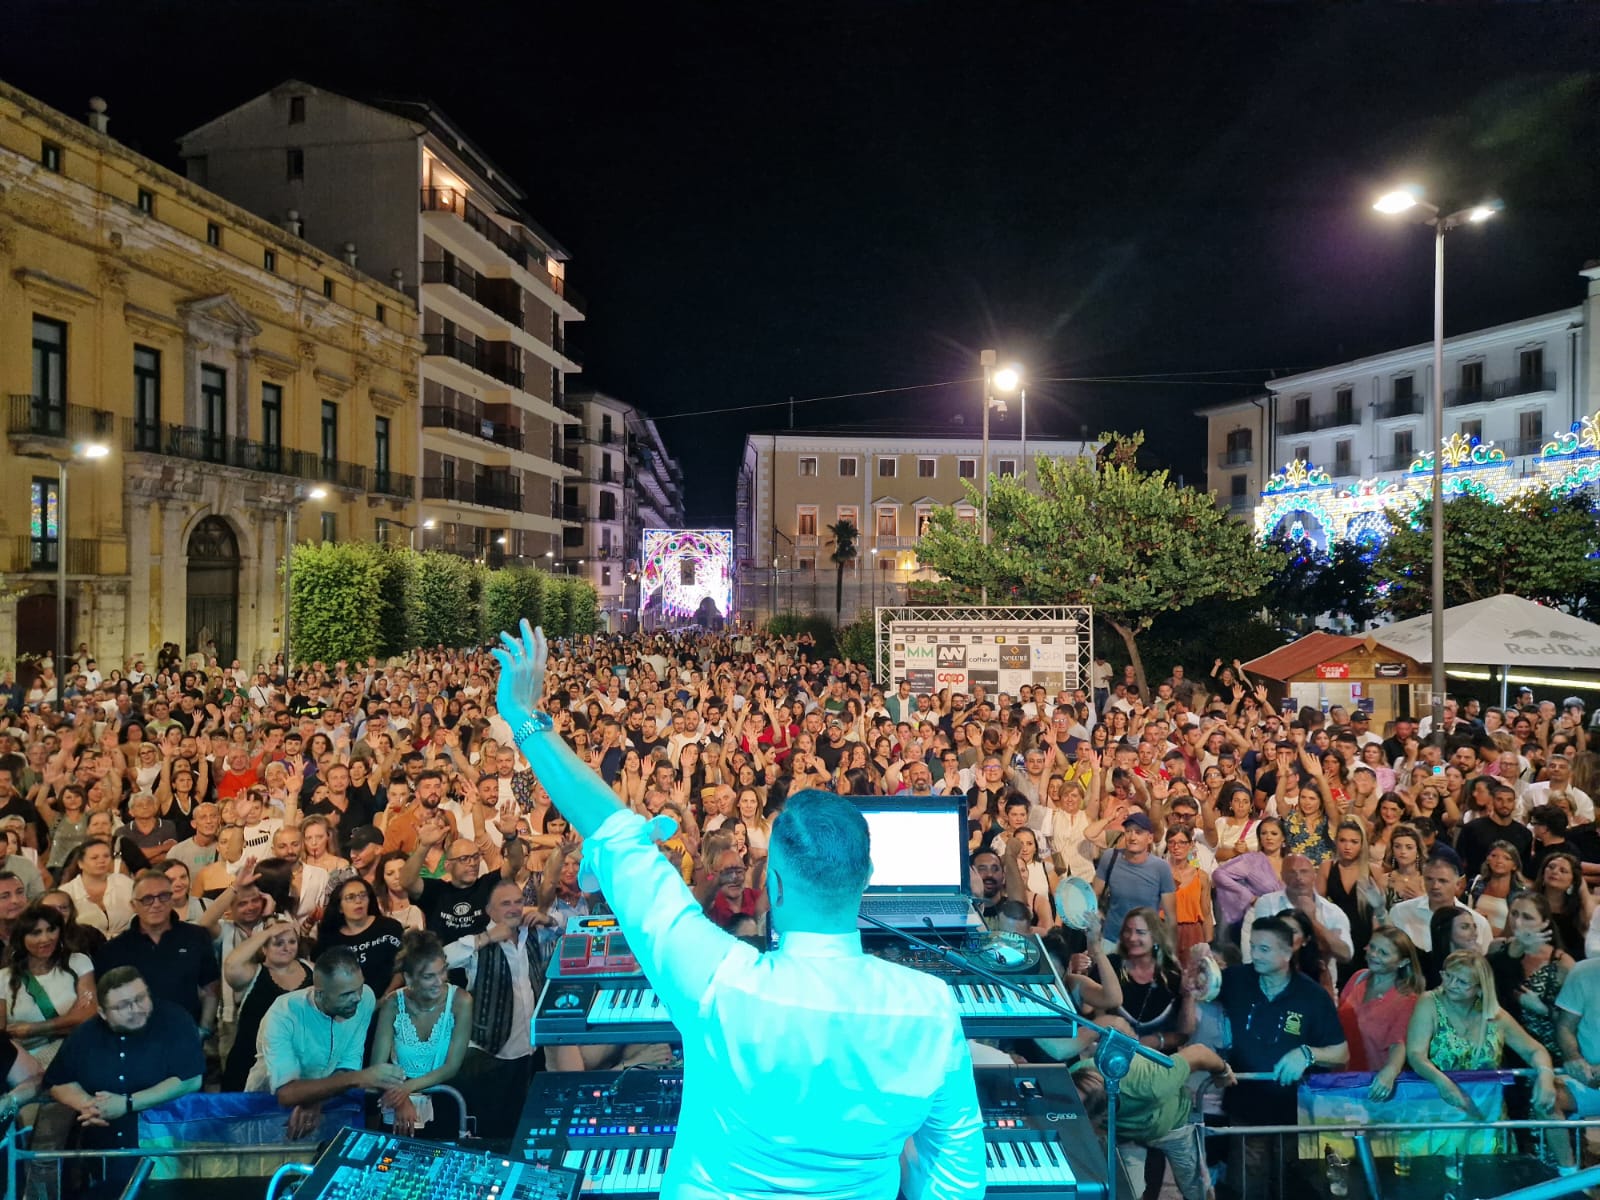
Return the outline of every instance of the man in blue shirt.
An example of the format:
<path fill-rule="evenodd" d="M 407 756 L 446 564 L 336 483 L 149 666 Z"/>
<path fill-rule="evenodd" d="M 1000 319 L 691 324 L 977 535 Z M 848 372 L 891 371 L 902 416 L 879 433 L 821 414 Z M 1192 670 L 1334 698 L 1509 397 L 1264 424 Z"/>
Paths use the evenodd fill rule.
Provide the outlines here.
<path fill-rule="evenodd" d="M 831 1200 L 891 1200 L 901 1186 L 909 1200 L 977 1200 L 985 1190 L 984 1143 L 971 1062 L 950 989 L 937 978 L 863 955 L 856 923 L 860 899 L 871 870 L 866 822 L 848 800 L 811 790 L 792 796 L 772 827 L 767 870 L 772 922 L 782 936 L 781 948 L 765 955 L 716 928 L 652 840 L 643 817 L 628 810 L 553 730 L 548 714 L 534 710 L 543 693 L 547 649 L 543 636 L 523 622 L 521 639 L 502 634 L 498 706 L 532 768 L 585 842 L 585 854 L 645 973 L 682 1035 L 685 1077 L 679 1129 L 661 1194 L 664 1200 L 760 1200 L 789 1195 Z"/>

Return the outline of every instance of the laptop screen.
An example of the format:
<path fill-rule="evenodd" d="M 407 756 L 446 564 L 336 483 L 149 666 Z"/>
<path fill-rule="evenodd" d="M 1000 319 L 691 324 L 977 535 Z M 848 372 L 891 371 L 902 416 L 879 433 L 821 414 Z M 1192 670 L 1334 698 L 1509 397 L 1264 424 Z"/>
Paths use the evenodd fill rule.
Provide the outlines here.
<path fill-rule="evenodd" d="M 968 884 L 965 858 L 966 814 L 962 807 L 942 806 L 934 808 L 898 807 L 862 808 L 870 833 L 872 868 L 867 893 L 905 891 L 966 891 Z"/>

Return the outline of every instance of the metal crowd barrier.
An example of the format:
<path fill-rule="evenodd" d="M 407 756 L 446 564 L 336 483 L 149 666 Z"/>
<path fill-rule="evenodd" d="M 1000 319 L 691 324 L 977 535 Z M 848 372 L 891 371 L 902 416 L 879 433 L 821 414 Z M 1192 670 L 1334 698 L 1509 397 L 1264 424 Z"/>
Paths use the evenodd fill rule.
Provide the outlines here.
<path fill-rule="evenodd" d="M 79 1149 L 35 1150 L 25 1144 L 30 1128 L 13 1123 L 0 1138 L 0 1152 L 6 1160 L 4 1200 L 22 1200 L 24 1193 L 20 1185 L 29 1163 L 55 1164 L 54 1195 L 63 1199 L 61 1169 L 70 1162 L 139 1159 L 139 1165 L 121 1194 L 127 1200 L 133 1200 L 156 1165 L 154 1160 L 193 1159 L 212 1157 L 240 1159 L 250 1155 L 287 1159 L 275 1171 L 268 1184 L 267 1197 L 272 1200 L 278 1187 L 294 1175 L 309 1174 L 311 1164 L 294 1159 L 314 1159 L 321 1149 L 320 1142 L 282 1142 L 198 1147 L 162 1146 L 127 1149 Z M 472 1137 L 476 1126 L 459 1091 L 445 1083 L 425 1089 L 421 1094 L 445 1096 L 455 1101 L 459 1116 L 456 1132 L 457 1141 Z"/>

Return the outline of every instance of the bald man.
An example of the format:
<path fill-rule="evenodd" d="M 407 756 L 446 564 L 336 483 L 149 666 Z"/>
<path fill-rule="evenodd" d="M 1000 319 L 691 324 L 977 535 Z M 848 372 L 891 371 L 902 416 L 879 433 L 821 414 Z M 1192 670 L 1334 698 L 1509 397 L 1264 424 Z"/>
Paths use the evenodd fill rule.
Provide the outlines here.
<path fill-rule="evenodd" d="M 1313 933 L 1321 948 L 1330 988 L 1339 963 L 1348 962 L 1354 955 L 1352 933 L 1348 917 L 1341 909 L 1315 890 L 1319 871 L 1307 856 L 1296 854 L 1285 858 L 1282 876 L 1285 888 L 1259 897 L 1245 914 L 1240 941 L 1248 948 L 1251 931 L 1256 920 L 1293 909 L 1305 914 L 1311 920 Z"/>
<path fill-rule="evenodd" d="M 489 923 L 485 914 L 493 889 L 502 877 L 508 877 L 512 867 L 483 831 L 476 842 L 465 837 L 448 840 L 445 878 L 422 879 L 421 871 L 430 848 L 446 843 L 451 829 L 443 814 L 436 813 L 424 819 L 418 830 L 418 845 L 405 862 L 401 878 L 408 893 L 424 913 L 427 928 L 438 934 L 445 945 L 481 933 Z M 484 865 L 494 873 L 483 875 Z"/>

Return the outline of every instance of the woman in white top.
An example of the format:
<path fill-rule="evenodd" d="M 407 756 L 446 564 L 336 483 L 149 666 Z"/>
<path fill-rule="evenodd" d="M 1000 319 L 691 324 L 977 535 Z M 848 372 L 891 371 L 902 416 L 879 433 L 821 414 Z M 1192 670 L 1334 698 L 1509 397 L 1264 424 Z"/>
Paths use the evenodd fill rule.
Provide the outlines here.
<path fill-rule="evenodd" d="M 405 1072 L 406 1081 L 382 1093 L 381 1103 L 386 1124 L 392 1121 L 397 1135 L 412 1136 L 432 1117 L 431 1098 L 419 1094 L 427 1088 L 448 1082 L 459 1072 L 467 1051 L 472 1027 L 472 999 L 469 991 L 446 983 L 448 971 L 443 946 L 436 934 L 424 930 L 406 933 L 396 964 L 405 985 L 383 1000 L 373 1020 L 374 1035 L 369 1060 L 370 1067 L 394 1062 Z M 455 1128 L 437 1131 L 442 1136 L 454 1136 Z"/>
<path fill-rule="evenodd" d="M 111 844 L 102 838 L 95 837 L 86 841 L 80 849 L 76 873 L 61 889 L 73 897 L 80 924 L 100 930 L 110 938 L 122 932 L 132 921 L 132 881 L 128 876 L 116 873 Z"/>
<path fill-rule="evenodd" d="M 1046 804 L 1039 814 L 1040 832 L 1043 843 L 1048 848 L 1052 865 L 1059 874 L 1064 869 L 1067 875 L 1088 881 L 1093 880 L 1095 847 L 1086 832 L 1091 822 L 1085 807 L 1086 799 L 1084 785 L 1076 779 L 1066 780 L 1062 775 L 1052 775 L 1046 785 Z"/>
<path fill-rule="evenodd" d="M 1225 798 L 1221 801 L 1227 808 L 1227 815 L 1218 815 L 1214 826 L 1216 859 L 1221 863 L 1239 855 L 1259 850 L 1258 831 L 1259 820 L 1252 816 L 1252 799 L 1249 789 L 1242 784 L 1224 785 Z"/>
<path fill-rule="evenodd" d="M 170 859 L 161 861 L 159 867 L 173 885 L 173 910 L 179 921 L 196 922 L 205 914 L 206 902 L 191 894 L 191 877 L 188 865 L 183 860 Z"/>
<path fill-rule="evenodd" d="M 751 858 L 767 858 L 770 836 L 770 823 L 763 814 L 760 793 L 755 787 L 741 787 L 737 801 L 737 815 L 744 824 L 747 843 Z"/>
<path fill-rule="evenodd" d="M 1038 859 L 1038 839 L 1033 830 L 1023 827 L 1007 834 L 1003 860 L 1006 876 L 1008 898 L 1022 900 L 1034 918 L 1031 932 L 1041 934 L 1048 931 L 1055 922 L 1050 901 L 1056 882 L 1049 867 Z M 1019 882 L 1024 895 L 1017 895 Z"/>
<path fill-rule="evenodd" d="M 48 1066 L 69 1033 L 97 1012 L 93 964 L 86 955 L 70 953 L 63 936 L 64 920 L 53 908 L 34 902 L 18 917 L 6 951 L 4 968 L 0 968 L 0 1028 L 44 1065 Z"/>

